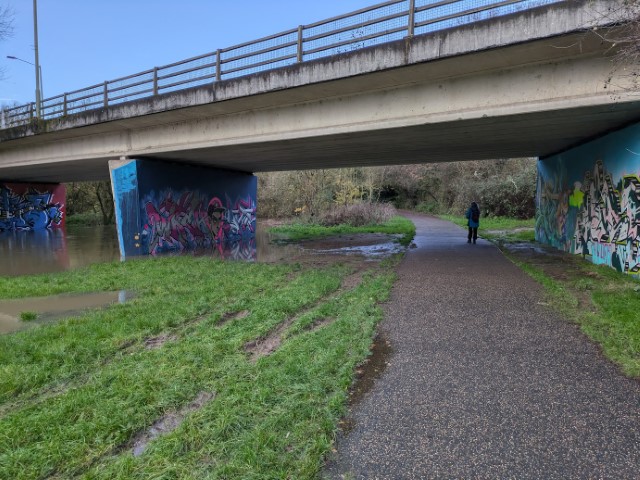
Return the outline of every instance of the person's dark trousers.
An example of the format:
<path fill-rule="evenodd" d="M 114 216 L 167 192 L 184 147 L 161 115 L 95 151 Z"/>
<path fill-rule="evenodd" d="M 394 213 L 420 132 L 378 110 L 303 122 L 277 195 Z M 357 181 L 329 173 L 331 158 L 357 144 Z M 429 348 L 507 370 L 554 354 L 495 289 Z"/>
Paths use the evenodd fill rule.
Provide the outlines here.
<path fill-rule="evenodd" d="M 477 237 L 477 227 L 469 227 L 468 230 L 469 230 L 468 237 L 468 242 L 470 243 L 473 238 L 473 243 L 476 243 Z"/>

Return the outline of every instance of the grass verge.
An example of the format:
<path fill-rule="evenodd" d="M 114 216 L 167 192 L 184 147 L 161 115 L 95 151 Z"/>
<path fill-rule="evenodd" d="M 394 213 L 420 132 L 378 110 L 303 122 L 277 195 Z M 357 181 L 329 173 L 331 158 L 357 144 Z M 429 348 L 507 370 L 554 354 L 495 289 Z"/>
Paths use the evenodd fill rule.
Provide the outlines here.
<path fill-rule="evenodd" d="M 378 304 L 387 298 L 394 279 L 391 261 L 365 267 L 370 269 L 354 289 L 340 290 L 342 279 L 352 274 L 354 266 L 337 265 L 319 266 L 224 263 L 206 258 L 181 257 L 97 265 L 81 270 L 56 274 L 0 279 L 0 299 L 93 291 L 134 290 L 138 295 L 131 302 L 85 313 L 81 316 L 0 337 L 0 478 L 22 479 L 41 478 L 139 479 L 158 478 L 315 478 L 337 430 L 338 421 L 345 411 L 347 394 L 355 367 L 367 358 L 377 322 L 383 317 Z M 182 410 L 205 391 L 214 399 L 188 415 L 176 429 L 152 441 L 141 456 L 132 455 L 133 443 L 138 436 L 165 415 Z M 249 341 L 263 337 L 291 318 L 295 319 L 279 349 L 252 363 L 242 347 Z M 148 340 L 161 337 L 171 339 L 156 348 L 148 348 Z M 319 328 L 310 328 L 318 318 L 333 319 Z"/>
<path fill-rule="evenodd" d="M 371 233 L 401 234 L 400 243 L 405 246 L 409 245 L 415 234 L 415 227 L 411 221 L 401 216 L 395 216 L 384 224 L 355 227 L 349 225 L 325 226 L 309 224 L 297 224 L 283 225 L 271 228 L 270 232 L 276 234 L 284 239 L 292 241 L 297 241 L 330 236 L 348 234 Z"/>
<path fill-rule="evenodd" d="M 531 242 L 535 241 L 535 219 L 518 219 L 506 217 L 481 217 L 478 232 L 479 236 L 492 241 L 515 242 Z M 438 215 L 438 217 L 456 224 L 467 229 L 467 219 L 461 216 L 447 215 Z"/>
<path fill-rule="evenodd" d="M 520 230 L 529 226 L 528 221 L 483 219 L 481 226 L 487 229 L 500 229 L 499 233 L 482 232 L 482 236 L 496 243 L 507 256 L 527 273 L 544 286 L 548 300 L 552 307 L 577 324 L 586 335 L 600 346 L 605 356 L 617 364 L 627 376 L 640 378 L 640 322 L 637 317 L 640 310 L 640 282 L 605 266 L 597 266 L 579 256 L 561 252 L 550 247 L 539 245 L 534 248 L 510 248 L 521 242 L 533 242 L 533 231 Z M 463 219 L 457 219 L 456 223 L 460 225 Z"/>

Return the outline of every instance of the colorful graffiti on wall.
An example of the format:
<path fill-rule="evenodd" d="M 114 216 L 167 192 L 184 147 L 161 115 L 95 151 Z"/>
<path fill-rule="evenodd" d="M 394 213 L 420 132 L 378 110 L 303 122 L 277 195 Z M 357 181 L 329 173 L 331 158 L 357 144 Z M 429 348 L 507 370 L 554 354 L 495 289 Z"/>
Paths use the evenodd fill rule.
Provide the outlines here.
<path fill-rule="evenodd" d="M 62 227 L 64 223 L 64 212 L 65 190 L 63 185 L 25 184 L 7 184 L 0 184 L 0 232 L 7 231 L 30 231 L 57 228 Z"/>
<path fill-rule="evenodd" d="M 246 173 L 146 159 L 110 161 L 110 171 L 112 180 L 121 258 L 142 255 L 174 254 L 188 251 L 193 253 L 232 259 L 255 259 L 257 255 L 255 239 L 256 215 L 257 177 Z"/>
<path fill-rule="evenodd" d="M 602 157 L 591 163 L 592 167 L 585 171 L 584 155 L 590 150 L 579 147 L 576 151 L 552 157 L 539 162 L 536 237 L 538 241 L 575 254 L 583 255 L 594 263 L 608 265 L 619 271 L 635 276 L 640 276 L 640 157 L 628 148 L 624 151 L 611 151 L 607 163 Z M 613 143 L 601 140 L 607 148 L 611 145 L 620 144 L 619 139 Z M 583 169 L 580 178 L 575 174 L 579 168 Z M 624 137 L 623 132 L 615 135 Z M 616 176 L 612 170 L 620 172 Z M 607 151 L 601 147 L 600 152 Z M 640 129 L 631 129 L 635 132 Z"/>
<path fill-rule="evenodd" d="M 214 249 L 223 257 L 250 254 L 252 238 L 255 234 L 256 218 L 256 202 L 250 197 L 237 199 L 234 203 L 227 197 L 225 202 L 215 196 L 210 198 L 196 191 L 175 192 L 170 190 L 157 196 L 149 195 L 141 201 L 144 206 L 142 240 L 148 252 L 153 255 L 169 252 L 180 252 L 185 250 Z"/>

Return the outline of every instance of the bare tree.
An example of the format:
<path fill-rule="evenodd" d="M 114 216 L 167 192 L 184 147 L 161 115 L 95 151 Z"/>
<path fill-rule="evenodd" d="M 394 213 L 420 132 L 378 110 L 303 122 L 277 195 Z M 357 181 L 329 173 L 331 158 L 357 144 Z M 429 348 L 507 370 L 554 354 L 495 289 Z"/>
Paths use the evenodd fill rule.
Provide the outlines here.
<path fill-rule="evenodd" d="M 0 43 L 10 37 L 13 33 L 13 19 L 14 15 L 12 10 L 8 6 L 0 4 Z M 4 71 L 0 67 L 0 80 L 4 78 Z"/>
<path fill-rule="evenodd" d="M 4 40 L 11 36 L 13 32 L 13 11 L 7 6 L 0 5 L 0 41 Z"/>
<path fill-rule="evenodd" d="M 623 30 L 622 39 L 619 55 L 631 61 L 635 67 L 635 75 L 639 75 L 640 63 L 640 0 L 629 0 L 625 2 L 625 15 L 629 20 L 625 25 Z"/>
<path fill-rule="evenodd" d="M 606 11 L 595 12 L 596 18 L 604 18 L 611 25 L 617 27 L 603 33 L 598 32 L 606 42 L 610 43 L 616 52 L 614 59 L 615 65 L 612 76 L 611 83 L 617 82 L 615 78 L 625 78 L 625 85 L 631 84 L 633 90 L 640 90 L 640 0 L 624 0 L 612 2 Z"/>

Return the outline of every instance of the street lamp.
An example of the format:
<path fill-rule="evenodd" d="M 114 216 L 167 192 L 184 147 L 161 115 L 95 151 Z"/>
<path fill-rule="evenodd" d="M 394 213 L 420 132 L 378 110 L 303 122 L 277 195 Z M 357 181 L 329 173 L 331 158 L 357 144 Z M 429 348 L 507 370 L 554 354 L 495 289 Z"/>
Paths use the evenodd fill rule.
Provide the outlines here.
<path fill-rule="evenodd" d="M 41 65 L 38 65 L 38 69 L 39 85 L 37 85 L 37 92 L 41 93 L 35 97 L 37 98 L 43 94 L 42 69 L 41 71 Z M 7 55 L 6 58 L 8 59 L 17 60 L 26 63 L 35 67 L 35 64 L 31 62 L 25 60 L 11 55 Z"/>
<path fill-rule="evenodd" d="M 35 58 L 36 90 L 36 114 L 37 118 L 41 119 L 41 71 L 39 63 L 38 35 L 37 18 L 37 0 L 33 0 L 33 9 L 34 31 L 34 48 Z"/>
<path fill-rule="evenodd" d="M 36 108 L 36 117 L 41 119 L 41 90 L 42 78 L 41 69 L 39 63 L 38 37 L 37 18 L 37 0 L 33 0 L 33 11 L 34 33 L 34 55 L 35 63 L 32 63 L 14 56 L 6 56 L 10 59 L 19 60 L 34 66 L 35 67 L 36 85 L 36 100 L 35 104 Z"/>

